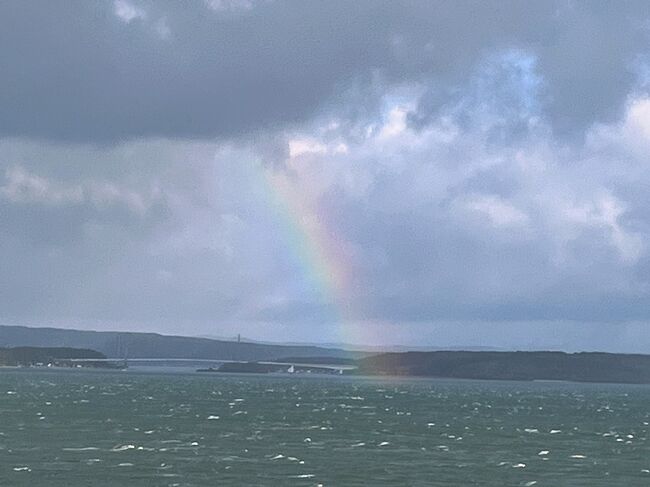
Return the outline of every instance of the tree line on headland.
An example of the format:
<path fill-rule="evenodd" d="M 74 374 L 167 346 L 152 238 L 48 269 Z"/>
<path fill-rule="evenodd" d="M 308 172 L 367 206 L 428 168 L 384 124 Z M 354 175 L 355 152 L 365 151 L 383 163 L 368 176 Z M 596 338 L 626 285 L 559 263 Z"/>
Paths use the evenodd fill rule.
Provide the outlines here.
<path fill-rule="evenodd" d="M 0 348 L 0 366 L 40 366 L 69 364 L 69 359 L 106 359 L 105 355 L 94 350 L 63 347 L 25 347 Z"/>
<path fill-rule="evenodd" d="M 360 375 L 409 376 L 472 379 L 512 380 L 546 380 L 588 382 L 642 383 L 650 383 L 650 355 L 590 352 L 572 353 L 541 351 L 537 352 L 475 352 L 453 351 L 435 351 L 427 352 L 385 353 L 357 360 L 358 369 L 353 372 Z"/>

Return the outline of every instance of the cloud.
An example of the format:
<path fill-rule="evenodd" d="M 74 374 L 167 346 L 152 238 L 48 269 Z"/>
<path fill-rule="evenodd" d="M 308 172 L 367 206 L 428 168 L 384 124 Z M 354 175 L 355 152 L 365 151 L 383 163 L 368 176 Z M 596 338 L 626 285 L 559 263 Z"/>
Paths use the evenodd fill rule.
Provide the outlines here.
<path fill-rule="evenodd" d="M 97 5 L 55 4 L 30 1 L 0 7 L 0 27 L 4 36 L 0 53 L 11 68 L 0 81 L 0 134 L 80 142 L 106 143 L 145 137 L 194 138 L 235 137 L 275 128 L 293 128 L 329 111 L 362 117 L 381 108 L 377 104 L 385 92 L 407 85 L 425 84 L 429 92 L 416 116 L 423 123 L 465 89 L 479 63 L 490 66 L 490 56 L 507 50 L 525 75 L 530 58 L 536 60 L 536 79 L 543 79 L 537 101 L 555 133 L 566 137 L 580 135 L 595 121 L 612 121 L 621 114 L 622 105 L 639 74 L 638 61 L 647 46 L 647 30 L 641 20 L 649 13 L 647 3 L 547 2 L 533 6 L 514 1 L 499 4 L 467 2 L 350 2 L 334 0 L 326 3 L 226 1 L 185 4 L 174 2 L 138 3 L 125 0 Z M 487 97 L 506 94 L 514 79 L 501 78 L 482 92 Z M 236 10 L 246 15 L 221 15 Z M 57 26 L 67 26 L 63 36 Z M 509 76 L 523 76 L 510 70 Z"/>
<path fill-rule="evenodd" d="M 584 145 L 558 142 L 547 125 L 537 120 L 516 138 L 494 139 L 494 127 L 505 128 L 500 103 L 487 106 L 472 92 L 422 127 L 400 122 L 399 135 L 387 136 L 385 128 L 407 119 L 420 95 L 414 90 L 411 100 L 386 94 L 384 116 L 364 121 L 360 136 L 348 126 L 323 117 L 300 129 L 277 133 L 286 150 L 269 151 L 266 142 L 247 137 L 237 142 L 141 141 L 101 149 L 9 141 L 0 152 L 4 160 L 21 160 L 26 166 L 7 165 L 2 195 L 13 212 L 32 203 L 56 209 L 66 205 L 104 212 L 119 205 L 150 228 L 136 239 L 130 221 L 93 212 L 76 215 L 85 230 L 53 242 L 65 253 L 80 248 L 97 270 L 56 271 L 63 296 L 41 312 L 55 317 L 80 289 L 66 281 L 71 271 L 75 282 L 84 282 L 84 310 L 67 311 L 94 322 L 131 320 L 164 328 L 185 319 L 197 330 L 209 330 L 211 325 L 255 327 L 301 324 L 294 332 L 306 338 L 331 333 L 339 307 L 349 307 L 346 319 L 361 323 L 401 323 L 413 330 L 426 323 L 475 322 L 575 321 L 579 322 L 643 320 L 650 311 L 633 301 L 647 292 L 642 270 L 647 263 L 647 225 L 643 223 L 645 197 L 628 191 L 632 174 L 644 178 L 645 157 L 633 148 L 646 142 L 638 136 L 630 137 L 644 98 L 632 99 L 620 121 L 590 128 Z M 310 220 L 336 241 L 338 261 L 324 265 L 344 265 L 351 279 L 344 304 L 332 289 L 323 291 L 309 266 L 324 264 L 301 260 L 294 240 Z M 302 215 L 286 215 L 282 196 L 268 182 L 270 178 L 282 178 L 294 201 L 304 203 Z M 606 171 L 619 152 L 626 154 L 626 170 L 614 176 Z M 519 111 L 513 123 L 539 116 L 518 102 Z M 147 295 L 136 303 L 124 293 L 146 288 Z M 39 219 L 26 220 L 22 215 L 7 234 L 18 235 L 17 222 L 39 224 Z M 94 278 L 107 272 L 115 278 L 111 283 Z M 89 158 L 98 162 L 95 170 L 84 166 Z M 40 245 L 49 242 L 42 233 L 35 234 Z M 283 163 L 264 164 L 268 156 Z M 72 231 L 69 221 L 58 226 Z M 111 260 L 97 258 L 108 251 Z M 49 160 L 48 170 L 38 161 Z M 23 229 L 26 239 L 34 230 Z"/>
<path fill-rule="evenodd" d="M 152 330 L 179 333 L 289 337 L 295 340 L 338 340 L 341 328 L 368 330 L 379 342 L 421 342 L 521 347 L 642 349 L 643 326 L 650 318 L 650 204 L 647 154 L 650 147 L 650 103 L 647 92 L 646 3 L 608 3 L 480 4 L 473 2 L 243 2 L 184 3 L 158 2 L 59 5 L 56 10 L 31 1 L 0 10 L 1 54 L 12 67 L 0 81 L 0 305 L 2 322 Z M 65 37 L 52 25 L 67 25 Z"/>
<path fill-rule="evenodd" d="M 498 197 L 491 195 L 469 195 L 466 201 L 462 203 L 464 208 L 476 212 L 483 217 L 487 217 L 492 224 L 497 227 L 506 226 L 515 226 L 524 224 L 528 221 L 528 217 L 524 212 L 507 202 Z"/>
<path fill-rule="evenodd" d="M 91 204 L 98 208 L 102 208 L 113 205 L 123 205 L 135 214 L 142 215 L 146 213 L 159 195 L 159 191 L 154 187 L 147 196 L 105 181 L 86 181 L 76 184 L 67 184 L 49 180 L 38 175 L 32 174 L 18 166 L 7 168 L 5 176 L 5 184 L 0 187 L 0 196 L 14 204 L 40 204 L 48 206 Z"/>
<path fill-rule="evenodd" d="M 628 150 L 645 142 L 640 136 L 629 137 L 631 120 L 636 120 L 643 98 L 631 98 L 621 119 L 609 125 L 597 124 L 588 130 L 585 144 L 557 139 L 532 100 L 516 100 L 509 91 L 503 103 L 480 96 L 490 74 L 479 72 L 472 88 L 423 125 L 404 125 L 404 98 L 386 95 L 388 105 L 381 120 L 369 119 L 365 137 L 333 132 L 325 119 L 298 138 L 317 148 L 306 158 L 288 161 L 293 180 L 291 190 L 316 204 L 318 215 L 326 215 L 339 244 L 360 249 L 349 262 L 357 283 L 350 292 L 356 304 L 356 319 L 422 322 L 456 319 L 475 320 L 575 320 L 584 321 L 640 319 L 647 313 L 644 306 L 630 306 L 633 297 L 646 292 L 646 280 L 637 272 L 647 260 L 647 226 L 643 220 L 645 197 L 628 191 L 634 177 L 647 178 L 645 159 L 640 150 L 632 157 Z M 528 89 L 529 77 L 519 76 L 514 91 L 527 98 L 539 95 Z M 347 149 L 342 157 L 327 150 L 327 144 L 342 137 Z M 526 126 L 515 138 L 494 135 L 512 132 L 512 124 Z M 610 171 L 618 153 L 625 154 L 625 172 L 620 164 Z M 286 311 L 277 318 L 300 314 Z M 506 63 L 506 69 L 521 69 Z M 413 107 L 419 95 L 415 90 Z"/>
<path fill-rule="evenodd" d="M 256 1 L 254 0 L 206 0 L 206 4 L 208 8 L 216 12 L 220 12 L 224 11 L 229 12 L 248 11 L 254 8 Z"/>
<path fill-rule="evenodd" d="M 58 187 L 47 180 L 38 176 L 30 174 L 20 167 L 13 167 L 8 169 L 5 176 L 6 182 L 3 186 L 0 186 L 0 195 L 13 203 L 26 203 L 37 202 L 51 205 L 55 205 L 81 202 L 83 198 L 83 191 L 81 187 Z"/>
<path fill-rule="evenodd" d="M 114 12 L 117 17 L 122 21 L 128 24 L 135 20 L 143 20 L 147 18 L 147 15 L 145 10 L 141 8 L 126 0 L 114 0 Z"/>

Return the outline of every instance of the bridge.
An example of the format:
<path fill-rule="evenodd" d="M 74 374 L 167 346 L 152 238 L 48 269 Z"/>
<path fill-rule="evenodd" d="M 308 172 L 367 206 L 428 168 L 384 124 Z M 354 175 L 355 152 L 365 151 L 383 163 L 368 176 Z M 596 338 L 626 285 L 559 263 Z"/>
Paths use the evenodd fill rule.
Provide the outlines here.
<path fill-rule="evenodd" d="M 73 363 L 95 363 L 99 362 L 120 363 L 132 363 L 147 364 L 166 363 L 206 365 L 220 365 L 224 363 L 255 363 L 263 365 L 294 367 L 319 368 L 338 371 L 353 370 L 357 368 L 357 365 L 343 364 L 320 364 L 303 362 L 253 361 L 249 361 L 222 359 L 207 359 L 185 358 L 106 358 L 102 359 L 84 358 L 64 359 Z"/>

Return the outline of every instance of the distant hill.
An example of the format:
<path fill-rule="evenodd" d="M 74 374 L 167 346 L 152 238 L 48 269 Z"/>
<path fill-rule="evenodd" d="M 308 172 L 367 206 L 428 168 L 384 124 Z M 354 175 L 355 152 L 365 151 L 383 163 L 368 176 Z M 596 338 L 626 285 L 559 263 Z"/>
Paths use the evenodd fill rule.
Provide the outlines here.
<path fill-rule="evenodd" d="M 354 373 L 368 375 L 416 376 L 448 378 L 510 380 L 555 380 L 585 382 L 650 383 L 650 355 L 619 354 L 590 352 L 585 353 L 543 352 L 480 352 L 439 351 L 435 352 L 416 352 L 380 354 L 358 360 L 359 369 Z"/>
<path fill-rule="evenodd" d="M 0 347 L 34 346 L 39 347 L 63 347 L 82 348 L 96 350 L 111 358 L 177 358 L 200 359 L 220 359 L 250 361 L 261 360 L 273 360 L 284 357 L 324 357 L 357 358 L 368 355 L 366 353 L 314 346 L 271 345 L 179 336 L 171 336 L 152 333 L 120 332 L 106 332 L 49 328 L 38 328 L 0 325 Z"/>
<path fill-rule="evenodd" d="M 506 349 L 497 347 L 468 345 L 441 346 L 435 345 L 382 345 L 352 344 L 340 342 L 304 342 L 282 341 L 266 341 L 253 339 L 242 336 L 238 339 L 242 342 L 272 345 L 297 346 L 303 347 L 306 346 L 313 346 L 321 348 L 331 348 L 352 351 L 360 351 L 365 352 L 369 355 L 371 354 L 395 352 L 420 351 L 506 351 Z M 213 335 L 200 335 L 199 338 L 206 338 L 214 340 L 231 341 L 237 341 L 238 337 L 225 337 Z"/>
<path fill-rule="evenodd" d="M 25 365 L 33 365 L 39 363 L 45 364 L 61 360 L 74 358 L 89 359 L 102 359 L 106 358 L 104 354 L 91 350 L 86 349 L 66 348 L 36 347 L 17 347 L 13 348 L 0 348 L 0 365 L 8 366 Z"/>

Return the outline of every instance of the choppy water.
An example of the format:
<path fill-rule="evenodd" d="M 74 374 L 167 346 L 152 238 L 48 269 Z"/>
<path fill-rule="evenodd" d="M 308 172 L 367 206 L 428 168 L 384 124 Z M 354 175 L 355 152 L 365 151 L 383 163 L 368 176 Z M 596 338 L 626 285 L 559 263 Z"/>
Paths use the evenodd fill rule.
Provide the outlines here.
<path fill-rule="evenodd" d="M 64 371 L 0 370 L 0 485 L 59 486 L 321 485 L 337 485 L 634 486 L 650 486 L 650 447 L 648 442 L 650 387 L 633 386 L 416 380 L 390 381 L 335 378 L 316 378 Z"/>

